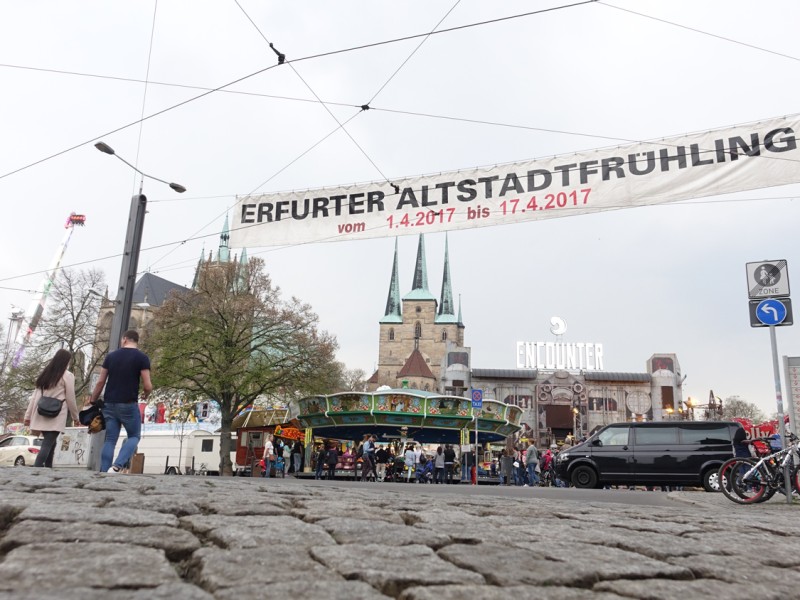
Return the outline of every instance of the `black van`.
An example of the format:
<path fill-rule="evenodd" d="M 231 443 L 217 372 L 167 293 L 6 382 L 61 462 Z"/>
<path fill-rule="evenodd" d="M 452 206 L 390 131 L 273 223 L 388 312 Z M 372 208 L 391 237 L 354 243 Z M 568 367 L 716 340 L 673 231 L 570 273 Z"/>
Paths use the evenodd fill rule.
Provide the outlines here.
<path fill-rule="evenodd" d="M 669 421 L 665 422 L 636 422 L 611 424 L 599 430 L 586 441 L 571 448 L 564 447 L 557 457 L 556 467 L 559 478 L 570 482 L 577 488 L 596 488 L 607 484 L 644 485 L 672 485 L 703 486 L 706 491 L 718 491 L 717 472 L 722 463 L 733 456 L 733 437 L 740 424 L 735 422 L 682 422 Z"/>

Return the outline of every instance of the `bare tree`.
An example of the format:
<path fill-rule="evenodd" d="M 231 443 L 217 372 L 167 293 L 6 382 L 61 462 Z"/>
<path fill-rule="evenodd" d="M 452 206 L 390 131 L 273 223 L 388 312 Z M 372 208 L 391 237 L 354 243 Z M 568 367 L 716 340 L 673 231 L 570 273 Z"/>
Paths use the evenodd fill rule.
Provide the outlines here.
<path fill-rule="evenodd" d="M 88 392 L 89 374 L 95 365 L 92 359 L 92 346 L 94 342 L 100 299 L 99 289 L 105 286 L 102 272 L 97 270 L 77 271 L 63 269 L 53 283 L 44 313 L 30 343 L 26 348 L 21 363 L 14 368 L 10 356 L 4 356 L 2 363 L 5 367 L 0 376 L 0 418 L 9 423 L 21 421 L 34 386 L 35 379 L 56 351 L 62 348 L 71 352 L 72 359 L 68 369 L 75 374 L 75 388 L 77 398 Z M 5 354 L 15 353 L 14 343 L 3 345 Z"/>
<path fill-rule="evenodd" d="M 723 419 L 744 418 L 748 419 L 754 423 L 759 423 L 765 420 L 764 413 L 755 404 L 744 399 L 738 396 L 730 396 L 723 401 L 722 415 Z"/>

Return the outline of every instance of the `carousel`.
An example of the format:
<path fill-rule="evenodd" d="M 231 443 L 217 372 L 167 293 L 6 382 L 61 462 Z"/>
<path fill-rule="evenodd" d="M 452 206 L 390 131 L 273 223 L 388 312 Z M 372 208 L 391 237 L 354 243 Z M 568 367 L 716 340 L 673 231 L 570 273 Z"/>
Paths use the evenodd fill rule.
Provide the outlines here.
<path fill-rule="evenodd" d="M 483 400 L 481 408 L 473 408 L 471 400 L 462 397 L 444 396 L 424 391 L 403 388 L 383 390 L 370 393 L 356 393 L 352 392 L 306 397 L 295 402 L 293 414 L 302 427 L 312 430 L 315 437 L 357 441 L 367 434 L 375 434 L 379 443 L 391 440 L 412 440 L 424 444 L 454 444 L 475 443 L 476 427 L 480 443 L 500 441 L 520 430 L 521 411 L 518 407 L 493 400 Z"/>

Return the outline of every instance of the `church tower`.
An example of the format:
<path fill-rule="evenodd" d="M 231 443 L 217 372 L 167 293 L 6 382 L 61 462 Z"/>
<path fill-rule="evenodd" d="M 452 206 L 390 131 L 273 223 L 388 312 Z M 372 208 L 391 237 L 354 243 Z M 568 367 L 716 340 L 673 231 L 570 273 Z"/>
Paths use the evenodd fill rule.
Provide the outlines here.
<path fill-rule="evenodd" d="M 449 248 L 446 240 L 445 257 L 440 301 L 429 291 L 424 236 L 420 234 L 411 291 L 400 299 L 398 244 L 396 240 L 389 290 L 384 316 L 380 319 L 379 354 L 378 368 L 368 382 L 373 390 L 382 385 L 398 388 L 407 382 L 409 387 L 423 390 L 440 391 L 440 378 L 448 344 L 463 345 L 464 327 L 459 316 L 455 316 L 455 310 L 449 264 Z"/>

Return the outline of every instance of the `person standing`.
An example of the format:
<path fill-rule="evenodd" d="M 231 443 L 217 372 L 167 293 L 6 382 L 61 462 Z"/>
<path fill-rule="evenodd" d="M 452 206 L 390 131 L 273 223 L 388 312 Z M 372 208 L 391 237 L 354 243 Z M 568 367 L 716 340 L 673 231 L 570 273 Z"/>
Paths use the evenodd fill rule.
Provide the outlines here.
<path fill-rule="evenodd" d="M 513 451 L 508 449 L 505 449 L 501 451 L 500 465 L 501 463 L 501 478 L 503 482 L 500 484 L 506 486 L 513 485 L 512 481 L 514 469 L 513 464 L 515 461 Z"/>
<path fill-rule="evenodd" d="M 378 481 L 383 482 L 386 476 L 386 467 L 388 462 L 390 458 L 390 454 L 385 447 L 381 446 L 376 452 L 376 461 L 377 477 Z"/>
<path fill-rule="evenodd" d="M 58 435 L 64 431 L 68 411 L 74 422 L 78 424 L 78 412 L 74 389 L 74 376 L 67 368 L 72 357 L 71 353 L 63 349 L 59 349 L 37 378 L 35 382 L 35 389 L 30 399 L 24 418 L 24 424 L 29 427 L 34 434 L 43 436 L 43 441 L 34 463 L 34 467 L 53 467 L 53 459 Z M 47 417 L 38 413 L 38 401 L 43 396 L 55 398 L 61 401 L 60 413 L 53 417 Z"/>
<path fill-rule="evenodd" d="M 282 454 L 284 461 L 284 477 L 289 472 L 291 465 L 292 449 L 289 443 L 284 443 L 283 447 Z"/>
<path fill-rule="evenodd" d="M 293 469 L 296 477 L 301 470 L 302 463 L 303 445 L 300 440 L 296 440 L 291 451 L 293 463 Z"/>
<path fill-rule="evenodd" d="M 326 453 L 324 444 L 318 444 L 314 455 L 315 461 L 315 479 L 319 480 L 322 479 L 325 463 Z"/>
<path fill-rule="evenodd" d="M 138 445 L 141 432 L 141 417 L 138 404 L 140 382 L 143 388 L 142 397 L 145 401 L 153 390 L 150 373 L 150 361 L 148 356 L 138 348 L 139 336 L 135 330 L 128 330 L 123 335 L 120 348 L 108 354 L 103 362 L 99 379 L 90 398 L 90 404 L 95 404 L 105 386 L 103 413 L 106 423 L 106 436 L 101 455 L 100 472 L 120 473 L 123 466 L 130 461 Z M 114 461 L 114 452 L 122 426 L 128 435 Z"/>
<path fill-rule="evenodd" d="M 362 454 L 362 472 L 361 481 L 364 482 L 368 481 L 370 474 L 375 471 L 373 460 L 374 458 L 374 443 L 371 437 L 368 434 L 363 441 L 361 450 Z"/>
<path fill-rule="evenodd" d="M 438 446 L 434 458 L 434 484 L 445 484 L 445 455 L 442 446 Z"/>
<path fill-rule="evenodd" d="M 412 474 L 415 468 L 417 457 L 413 445 L 408 445 L 405 452 L 404 456 L 404 460 L 407 471 L 407 482 L 409 482 Z"/>
<path fill-rule="evenodd" d="M 262 476 L 269 479 L 271 467 L 275 457 L 274 452 L 273 436 L 267 433 L 263 456 L 264 468 Z"/>
<path fill-rule="evenodd" d="M 448 484 L 452 484 L 453 480 L 453 473 L 456 455 L 454 450 L 451 444 L 446 444 L 444 451 L 444 457 L 447 481 L 445 482 Z"/>
<path fill-rule="evenodd" d="M 525 463 L 528 474 L 529 481 L 531 486 L 539 485 L 539 479 L 536 472 L 539 462 L 539 455 L 535 444 L 529 443 L 526 452 L 525 459 Z"/>

